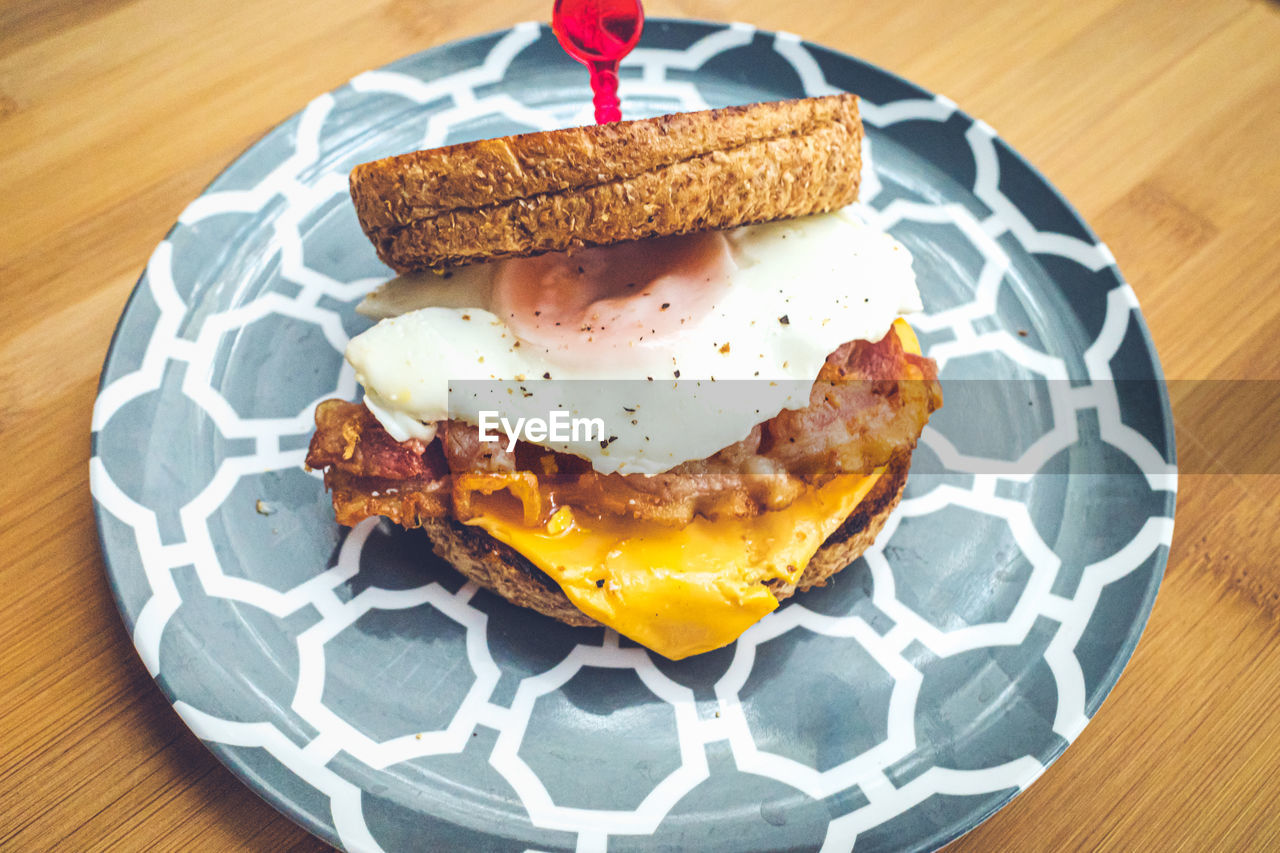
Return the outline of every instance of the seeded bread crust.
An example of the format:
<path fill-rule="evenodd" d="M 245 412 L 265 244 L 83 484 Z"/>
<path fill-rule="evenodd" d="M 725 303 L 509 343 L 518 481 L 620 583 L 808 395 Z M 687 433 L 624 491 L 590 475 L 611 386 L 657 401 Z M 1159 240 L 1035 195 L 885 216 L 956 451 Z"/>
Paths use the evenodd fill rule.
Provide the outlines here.
<path fill-rule="evenodd" d="M 491 537 L 481 529 L 449 519 L 430 519 L 422 523 L 437 555 L 451 564 L 463 575 L 517 605 L 529 608 L 572 626 L 598 627 L 599 623 L 576 608 L 553 579 L 513 548 Z M 821 586 L 856 559 L 872 544 L 901 498 L 910 465 L 911 453 L 907 452 L 893 459 L 880 479 L 840 527 L 823 543 L 794 586 L 775 581 L 768 584 L 780 601 L 814 586 Z"/>
<path fill-rule="evenodd" d="M 447 268 L 468 263 L 747 224 L 828 211 L 853 202 L 859 189 L 861 127 L 856 96 L 846 94 L 661 116 L 656 118 L 504 137 L 397 156 L 357 166 L 350 175 L 351 194 L 361 224 L 384 262 L 400 272 Z"/>

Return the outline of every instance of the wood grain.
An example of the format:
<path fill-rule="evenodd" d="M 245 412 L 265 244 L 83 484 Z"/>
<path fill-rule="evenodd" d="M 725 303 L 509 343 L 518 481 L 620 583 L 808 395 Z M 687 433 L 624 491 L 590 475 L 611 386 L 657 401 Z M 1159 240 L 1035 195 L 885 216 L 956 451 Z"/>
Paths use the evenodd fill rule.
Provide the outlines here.
<path fill-rule="evenodd" d="M 106 586 L 88 494 L 89 417 L 99 370 L 117 317 L 148 255 L 186 204 L 241 150 L 317 94 L 399 56 L 450 40 L 549 15 L 550 2 L 483 3 L 443 0 L 183 3 L 171 0 L 24 3 L 0 1 L 0 355 L 0 439 L 9 459 L 0 498 L 0 849 L 318 850 L 326 847 L 274 811 L 216 762 L 173 713 L 137 659 Z M 1067 195 L 1110 245 L 1137 292 L 1170 378 L 1280 379 L 1280 296 L 1280 10 L 1275 3 L 1238 0 L 980 0 L 960 6 L 943 0 L 780 3 L 762 0 L 651 0 L 649 14 L 730 20 L 790 31 L 876 62 L 952 99 L 992 125 Z M 1280 845 L 1280 713 L 1280 579 L 1279 478 L 1221 470 L 1182 476 L 1172 558 L 1150 625 L 1118 686 L 1080 738 L 1034 787 L 952 847 L 956 850 L 1277 849 Z M 1212 460 L 1232 434 L 1228 414 L 1177 412 L 1178 443 Z"/>

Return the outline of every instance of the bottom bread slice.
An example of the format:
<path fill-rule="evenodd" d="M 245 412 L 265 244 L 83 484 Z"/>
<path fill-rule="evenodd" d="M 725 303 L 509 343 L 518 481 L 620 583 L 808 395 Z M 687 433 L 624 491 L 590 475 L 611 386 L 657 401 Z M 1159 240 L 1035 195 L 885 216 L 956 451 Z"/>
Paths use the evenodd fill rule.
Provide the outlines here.
<path fill-rule="evenodd" d="M 510 601 L 573 626 L 600 627 L 599 623 L 576 608 L 553 579 L 513 548 L 495 539 L 479 528 L 448 519 L 424 520 L 423 527 L 431 539 L 434 551 L 469 579 Z M 776 581 L 767 584 L 781 601 L 800 591 L 822 585 L 860 556 L 873 542 L 902 496 L 912 455 L 907 451 L 894 458 L 876 484 L 843 523 L 821 546 L 794 585 Z"/>

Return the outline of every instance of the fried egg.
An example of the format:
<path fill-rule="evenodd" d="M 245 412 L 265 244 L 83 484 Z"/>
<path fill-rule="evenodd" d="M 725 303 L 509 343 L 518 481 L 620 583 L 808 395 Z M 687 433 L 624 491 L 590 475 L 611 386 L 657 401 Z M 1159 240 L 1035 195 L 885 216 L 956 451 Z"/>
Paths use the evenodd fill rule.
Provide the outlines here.
<path fill-rule="evenodd" d="M 395 440 L 432 438 L 439 419 L 458 419 L 478 425 L 497 411 L 511 424 L 545 422 L 558 410 L 571 418 L 603 422 L 604 435 L 523 434 L 519 438 L 585 458 L 600 473 L 657 474 L 689 460 L 703 459 L 746 437 L 755 426 L 785 409 L 808 406 L 809 390 L 829 354 L 851 339 L 880 340 L 897 317 L 922 309 L 908 251 L 892 237 L 864 223 L 855 206 L 834 212 L 756 225 L 475 265 L 441 276 L 429 274 L 393 279 L 370 295 L 359 309 L 380 322 L 348 343 L 345 355 L 365 389 L 365 403 Z"/>

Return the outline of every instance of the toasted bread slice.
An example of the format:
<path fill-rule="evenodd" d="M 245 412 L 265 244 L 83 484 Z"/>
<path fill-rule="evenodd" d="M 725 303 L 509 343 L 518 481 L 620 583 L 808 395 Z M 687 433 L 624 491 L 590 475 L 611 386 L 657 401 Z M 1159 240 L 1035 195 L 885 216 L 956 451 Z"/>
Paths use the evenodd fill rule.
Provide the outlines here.
<path fill-rule="evenodd" d="M 479 528 L 465 525 L 452 519 L 429 519 L 422 522 L 436 553 L 469 579 L 514 603 L 573 626 L 598 627 L 599 623 L 576 608 L 553 579 L 513 548 L 493 538 Z M 901 498 L 909 470 L 911 453 L 896 455 L 876 484 L 845 521 L 820 547 L 794 586 L 775 581 L 769 584 L 776 598 L 784 600 L 799 591 L 822 585 L 855 560 L 872 544 Z"/>
<path fill-rule="evenodd" d="M 862 128 L 854 95 L 831 96 L 751 105 L 491 139 L 392 157 L 357 166 L 350 175 L 351 194 L 362 226 L 384 262 L 400 272 L 447 268 L 474 262 L 747 224 L 828 211 L 855 201 L 858 192 Z"/>

